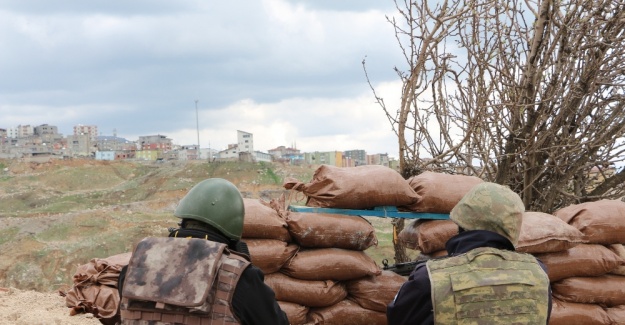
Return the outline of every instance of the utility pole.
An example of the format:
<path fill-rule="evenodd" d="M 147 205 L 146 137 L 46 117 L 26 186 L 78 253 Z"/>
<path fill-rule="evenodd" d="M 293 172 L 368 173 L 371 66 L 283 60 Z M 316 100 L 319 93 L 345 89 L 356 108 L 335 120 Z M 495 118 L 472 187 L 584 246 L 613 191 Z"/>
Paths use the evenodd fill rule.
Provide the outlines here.
<path fill-rule="evenodd" d="M 200 159 L 200 143 L 199 126 L 199 121 L 198 108 L 197 103 L 198 105 L 198 101 L 196 98 L 195 102 L 196 114 L 196 120 L 197 138 L 197 159 Z"/>

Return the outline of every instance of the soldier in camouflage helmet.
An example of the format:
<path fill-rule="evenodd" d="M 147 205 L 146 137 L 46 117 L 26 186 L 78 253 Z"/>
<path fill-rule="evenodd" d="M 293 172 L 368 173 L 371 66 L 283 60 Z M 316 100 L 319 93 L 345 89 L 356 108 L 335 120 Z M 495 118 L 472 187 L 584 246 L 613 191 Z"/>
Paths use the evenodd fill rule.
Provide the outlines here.
<path fill-rule="evenodd" d="M 169 237 L 147 237 L 136 246 L 129 264 L 121 272 L 118 285 L 121 298 L 120 311 L 122 325 L 203 324 L 259 324 L 289 324 L 288 319 L 277 303 L 274 291 L 264 283 L 264 275 L 261 270 L 251 264 L 247 247 L 241 240 L 245 212 L 243 199 L 237 188 L 226 179 L 210 178 L 195 185 L 180 202 L 174 213 L 181 220 L 179 229 L 171 228 Z"/>
<path fill-rule="evenodd" d="M 515 246 L 518 242 L 524 210 L 523 202 L 518 195 L 505 186 L 484 182 L 473 187 L 450 212 L 450 217 L 459 227 L 459 234 L 446 241 L 447 256 L 418 263 L 387 309 L 388 325 L 427 324 L 548 324 L 552 302 L 546 267 L 532 255 L 515 252 Z"/>

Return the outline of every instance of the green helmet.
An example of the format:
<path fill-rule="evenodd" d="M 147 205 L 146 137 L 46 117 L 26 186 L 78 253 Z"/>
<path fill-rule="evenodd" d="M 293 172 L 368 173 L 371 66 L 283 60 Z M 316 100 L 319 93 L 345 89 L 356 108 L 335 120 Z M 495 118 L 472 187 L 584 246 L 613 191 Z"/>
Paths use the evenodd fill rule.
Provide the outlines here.
<path fill-rule="evenodd" d="M 209 178 L 195 185 L 183 198 L 179 203 L 174 213 L 175 216 L 182 219 L 190 219 L 199 221 L 210 225 L 214 227 L 231 240 L 240 240 L 242 233 L 245 213 L 243 199 L 238 189 L 230 182 L 224 179 L 218 178 Z"/>
<path fill-rule="evenodd" d="M 450 213 L 450 219 L 461 227 L 466 230 L 488 230 L 499 234 L 505 237 L 511 241 L 513 245 L 517 245 L 522 223 L 522 216 L 525 210 L 524 205 L 520 197 L 514 192 L 507 187 L 494 183 L 484 182 L 473 187 L 459 202 Z"/>

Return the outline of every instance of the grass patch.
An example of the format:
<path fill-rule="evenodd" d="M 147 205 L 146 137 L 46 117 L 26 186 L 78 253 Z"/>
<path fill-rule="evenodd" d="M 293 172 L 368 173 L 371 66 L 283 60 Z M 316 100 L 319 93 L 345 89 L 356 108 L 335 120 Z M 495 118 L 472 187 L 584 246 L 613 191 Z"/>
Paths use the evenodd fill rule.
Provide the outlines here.
<path fill-rule="evenodd" d="M 19 231 L 19 228 L 15 227 L 10 227 L 12 228 L 0 229 L 0 245 L 4 244 L 5 243 L 13 241 Z"/>

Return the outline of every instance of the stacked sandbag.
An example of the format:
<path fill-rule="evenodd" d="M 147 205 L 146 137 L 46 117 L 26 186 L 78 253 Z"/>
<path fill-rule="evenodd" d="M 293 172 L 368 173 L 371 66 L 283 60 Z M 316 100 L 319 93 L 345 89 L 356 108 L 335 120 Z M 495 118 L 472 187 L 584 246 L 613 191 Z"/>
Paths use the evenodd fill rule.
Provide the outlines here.
<path fill-rule="evenodd" d="M 359 216 L 333 214 L 288 212 L 286 219 L 289 231 L 294 242 L 299 245 L 300 249 L 291 260 L 286 263 L 280 271 L 281 275 L 269 277 L 268 285 L 273 288 L 279 301 L 297 303 L 309 309 L 305 322 L 297 323 L 293 321 L 294 317 L 288 317 L 293 324 L 386 324 L 385 311 L 371 310 L 352 300 L 347 284 L 360 279 L 375 278 L 382 274 L 380 268 L 363 250 L 378 244 L 374 227 L 365 219 Z M 383 322 L 373 321 L 376 319 L 385 321 Z"/>
<path fill-rule="evenodd" d="M 552 283 L 553 296 L 558 302 L 553 311 L 550 324 L 625 324 L 625 250 L 625 203 L 618 200 L 602 200 L 569 206 L 554 212 L 555 216 L 582 232 L 587 243 L 578 245 L 563 252 L 537 255 L 549 268 L 549 276 Z"/>
<path fill-rule="evenodd" d="M 118 289 L 118 280 L 121 269 L 128 264 L 132 253 L 128 252 L 104 258 L 94 258 L 88 263 L 78 267 L 73 277 L 73 285 L 68 291 L 59 293 L 65 297 L 66 306 L 70 308 L 70 315 L 75 315 L 81 313 L 90 313 L 100 320 L 101 324 L 114 325 L 119 321 L 118 311 L 120 300 Z"/>
<path fill-rule="evenodd" d="M 306 197 L 306 206 L 328 208 L 359 209 L 366 209 L 383 206 L 408 206 L 414 204 L 419 198 L 408 182 L 395 170 L 379 165 L 366 165 L 355 167 L 344 168 L 327 165 L 321 165 L 315 172 L 311 181 L 306 183 L 290 178 L 283 184 L 284 188 L 302 192 Z"/>
<path fill-rule="evenodd" d="M 266 274 L 278 272 L 287 261 L 294 256 L 299 246 L 291 242 L 291 237 L 287 228 L 287 224 L 283 217 L 271 206 L 271 202 L 266 202 L 259 199 L 244 198 L 245 215 L 242 235 L 242 239 L 247 245 L 249 250 L 252 263 L 259 268 Z"/>

